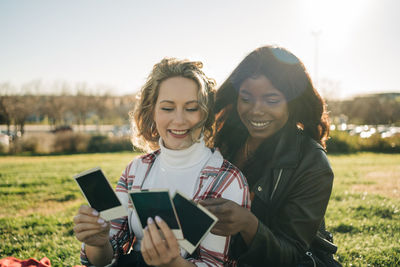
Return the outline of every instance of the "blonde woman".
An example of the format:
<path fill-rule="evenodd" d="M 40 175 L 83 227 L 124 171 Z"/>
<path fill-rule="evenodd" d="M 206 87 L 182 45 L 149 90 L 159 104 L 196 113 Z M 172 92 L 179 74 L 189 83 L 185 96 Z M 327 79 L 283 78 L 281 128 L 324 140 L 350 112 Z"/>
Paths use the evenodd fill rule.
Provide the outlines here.
<path fill-rule="evenodd" d="M 134 159 L 123 172 L 116 189 L 118 195 L 125 204 L 129 204 L 128 191 L 134 189 L 168 188 L 171 194 L 178 190 L 189 196 L 195 201 L 211 198 L 226 198 L 247 209 L 249 208 L 249 193 L 247 183 L 240 171 L 222 157 L 218 150 L 211 149 L 206 145 L 212 143 L 211 138 L 213 133 L 214 117 L 212 110 L 214 103 L 214 82 L 201 71 L 202 63 L 170 58 L 165 58 L 154 67 L 141 91 L 141 97 L 134 113 L 134 130 L 133 143 L 145 150 L 154 151 Z M 126 260 L 133 266 L 220 266 L 235 265 L 228 258 L 230 237 L 208 234 L 191 256 L 179 249 L 178 242 L 166 223 L 158 216 L 148 219 L 148 228 L 142 231 L 135 215 L 131 211 L 128 216 L 111 222 L 105 222 L 99 217 L 97 212 L 87 206 L 82 206 L 75 218 L 75 232 L 77 239 L 83 242 L 81 257 L 83 264 L 101 266 L 111 264 L 122 267 Z M 131 246 L 134 250 L 127 256 L 127 251 Z M 156 225 L 161 229 L 163 237 L 159 234 Z"/>

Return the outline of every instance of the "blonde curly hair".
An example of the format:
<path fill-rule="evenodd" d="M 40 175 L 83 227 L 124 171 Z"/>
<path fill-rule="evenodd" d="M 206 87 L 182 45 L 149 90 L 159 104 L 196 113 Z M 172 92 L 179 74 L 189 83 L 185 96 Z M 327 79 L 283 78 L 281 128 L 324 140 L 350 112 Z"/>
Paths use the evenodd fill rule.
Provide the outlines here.
<path fill-rule="evenodd" d="M 214 129 L 214 112 L 213 112 L 215 88 L 216 84 L 214 79 L 208 78 L 201 69 L 203 66 L 202 62 L 196 61 L 190 61 L 186 59 L 180 60 L 176 58 L 164 58 L 161 62 L 155 64 L 144 85 L 141 89 L 139 96 L 139 101 L 136 106 L 134 111 L 130 113 L 132 125 L 132 142 L 135 147 L 147 152 L 159 148 L 158 140 L 160 136 L 157 131 L 154 119 L 154 111 L 159 92 L 160 85 L 166 79 L 174 77 L 183 77 L 193 80 L 198 86 L 198 102 L 202 117 L 201 121 L 193 128 L 202 128 L 205 142 L 208 146 L 212 146 L 212 140 Z"/>

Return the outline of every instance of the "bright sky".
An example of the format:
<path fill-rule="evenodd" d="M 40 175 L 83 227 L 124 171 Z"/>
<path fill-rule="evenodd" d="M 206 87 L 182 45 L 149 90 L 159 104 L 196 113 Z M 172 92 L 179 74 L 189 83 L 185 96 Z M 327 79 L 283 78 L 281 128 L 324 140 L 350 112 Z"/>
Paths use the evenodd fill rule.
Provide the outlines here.
<path fill-rule="evenodd" d="M 38 79 L 49 88 L 55 83 L 65 81 L 73 85 L 83 81 L 93 88 L 112 86 L 114 94 L 129 94 L 137 91 L 144 82 L 153 65 L 166 56 L 203 60 L 205 73 L 221 84 L 239 62 L 250 52 L 261 45 L 274 44 L 286 47 L 299 57 L 305 64 L 315 82 L 326 90 L 322 93 L 327 96 L 342 97 L 371 92 L 400 92 L 400 0 L 261 0 L 257 1 L 247 0 L 164 0 L 135 1 L 75 0 L 62 1 L 46 0 L 0 0 L 0 83 L 9 82 L 17 86 Z"/>

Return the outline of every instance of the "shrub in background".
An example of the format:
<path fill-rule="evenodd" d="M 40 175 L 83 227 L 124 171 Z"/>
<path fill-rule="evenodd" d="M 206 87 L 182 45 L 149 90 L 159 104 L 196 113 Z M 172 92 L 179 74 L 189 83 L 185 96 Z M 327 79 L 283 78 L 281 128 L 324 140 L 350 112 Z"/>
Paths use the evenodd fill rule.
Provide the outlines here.
<path fill-rule="evenodd" d="M 118 137 L 102 135 L 93 135 L 85 133 L 69 131 L 62 131 L 54 133 L 43 133 L 25 134 L 22 138 L 18 138 L 11 143 L 9 147 L 0 147 L 0 154 L 16 154 L 25 153 L 40 154 L 63 153 L 98 153 L 107 152 L 130 151 L 135 150 L 130 141 L 129 137 Z M 383 153 L 400 153 L 400 135 L 385 138 L 381 138 L 378 134 L 374 135 L 369 138 L 362 138 L 356 135 L 351 135 L 344 131 L 331 131 L 330 138 L 327 142 L 327 150 L 329 154 L 340 153 L 352 153 L 364 151 Z"/>
<path fill-rule="evenodd" d="M 0 154 L 5 154 L 9 151 L 9 147 L 5 145 L 0 143 Z"/>
<path fill-rule="evenodd" d="M 111 144 L 111 151 L 133 151 L 134 149 L 134 147 L 129 136 L 125 137 L 116 137 L 110 138 Z"/>
<path fill-rule="evenodd" d="M 8 148 L 4 146 L 0 146 L 0 154 L 14 154 L 29 153 L 33 154 L 70 153 L 96 153 L 107 152 L 128 151 L 132 151 L 133 147 L 129 137 L 117 137 L 102 135 L 93 135 L 85 133 L 68 131 L 60 131 L 53 133 L 44 133 L 28 134 L 13 141 Z"/>
<path fill-rule="evenodd" d="M 37 153 L 38 151 L 39 146 L 39 142 L 38 138 L 34 137 L 25 137 L 21 138 L 17 138 L 10 144 L 9 151 L 10 154 L 16 154 L 25 152 L 32 153 Z"/>
<path fill-rule="evenodd" d="M 353 153 L 360 150 L 359 140 L 359 136 L 352 136 L 347 133 L 348 132 L 338 131 L 331 131 L 329 140 L 326 142 L 327 148 L 328 153 Z"/>
<path fill-rule="evenodd" d="M 369 138 L 361 138 L 360 143 L 361 146 L 363 151 L 377 152 L 392 153 L 400 153 L 400 136 L 394 136 L 386 138 L 381 138 L 377 133 Z"/>
<path fill-rule="evenodd" d="M 394 136 L 387 138 L 381 138 L 379 134 L 375 134 L 368 138 L 362 138 L 357 135 L 351 135 L 344 131 L 331 131 L 330 138 L 327 142 L 327 149 L 328 153 L 351 153 L 363 151 L 375 152 L 384 153 L 400 153 L 400 136 Z"/>
<path fill-rule="evenodd" d="M 91 137 L 88 145 L 87 152 L 93 153 L 104 152 L 130 151 L 132 151 L 132 145 L 130 141 L 129 137 L 108 137 L 104 135 L 95 135 Z"/>
<path fill-rule="evenodd" d="M 71 131 L 60 131 L 62 132 L 55 133 L 55 138 L 53 146 L 53 152 L 58 153 L 80 153 L 87 152 L 88 144 L 90 139 L 90 135 L 83 133 L 75 133 Z"/>
<path fill-rule="evenodd" d="M 28 152 L 37 153 L 39 146 L 39 142 L 38 138 L 34 137 L 30 137 L 32 138 L 24 138 L 18 139 L 18 141 L 17 143 L 19 146 L 20 151 L 24 152 Z"/>
<path fill-rule="evenodd" d="M 50 133 L 28 133 L 20 137 L 15 137 L 10 144 L 9 147 L 6 147 L 6 151 L 1 151 L 1 148 L 0 153 L 4 154 L 8 152 L 10 154 L 28 153 L 35 154 L 50 154 L 53 150 L 54 134 Z"/>

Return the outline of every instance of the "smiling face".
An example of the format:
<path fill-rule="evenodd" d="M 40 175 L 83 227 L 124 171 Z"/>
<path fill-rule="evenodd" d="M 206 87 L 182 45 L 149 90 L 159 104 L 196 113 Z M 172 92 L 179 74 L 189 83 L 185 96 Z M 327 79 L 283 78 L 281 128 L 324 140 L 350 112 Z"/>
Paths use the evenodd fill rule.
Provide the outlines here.
<path fill-rule="evenodd" d="M 180 77 L 172 77 L 163 81 L 160 85 L 158 96 L 154 112 L 154 120 L 157 130 L 163 141 L 164 146 L 170 149 L 177 150 L 188 148 L 193 144 L 193 142 L 199 138 L 201 131 L 201 127 L 195 127 L 201 120 L 202 116 L 198 102 L 198 86 L 195 81 L 188 78 Z"/>
<path fill-rule="evenodd" d="M 287 102 L 285 96 L 271 84 L 271 82 L 263 74 L 255 78 L 248 78 L 240 86 L 237 104 L 237 111 L 242 122 L 246 127 L 252 139 L 259 139 L 261 140 L 270 137 L 284 126 L 288 120 L 289 115 Z"/>

